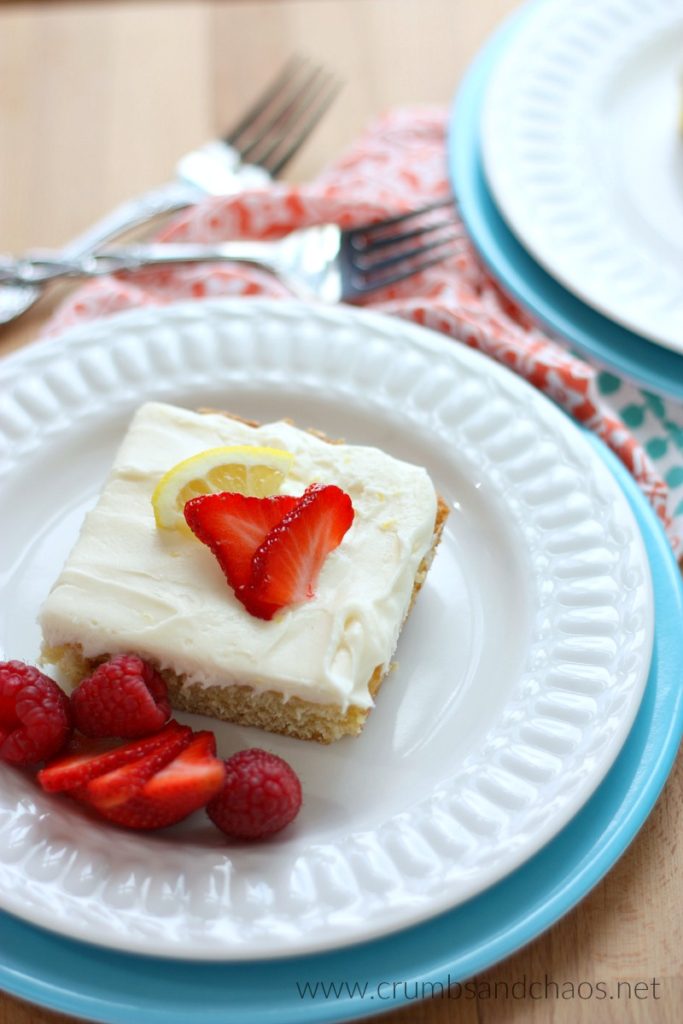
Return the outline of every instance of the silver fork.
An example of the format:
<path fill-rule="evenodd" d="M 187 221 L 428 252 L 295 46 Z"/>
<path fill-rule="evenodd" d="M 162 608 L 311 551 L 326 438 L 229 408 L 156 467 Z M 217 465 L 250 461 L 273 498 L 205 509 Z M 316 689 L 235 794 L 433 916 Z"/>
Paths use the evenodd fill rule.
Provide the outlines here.
<path fill-rule="evenodd" d="M 10 263 L 0 263 L 0 280 L 41 284 L 64 277 L 94 277 L 109 273 L 137 271 L 145 267 L 202 262 L 234 261 L 251 264 L 274 273 L 299 296 L 331 302 L 354 302 L 379 289 L 414 275 L 452 255 L 463 235 L 455 218 L 453 201 L 449 198 L 370 225 L 342 230 L 336 225 L 328 224 L 296 231 L 275 242 L 241 241 L 218 244 L 157 244 L 110 248 L 75 259 L 45 254 Z"/>
<path fill-rule="evenodd" d="M 171 213 L 193 204 L 207 194 L 229 194 L 249 188 L 263 186 L 280 174 L 312 132 L 336 96 L 341 83 L 320 66 L 313 66 L 305 59 L 293 57 L 225 137 L 211 141 L 181 157 L 176 167 L 176 180 L 151 190 L 123 203 L 60 250 L 60 255 L 67 259 L 77 259 L 95 250 L 108 241 L 161 215 Z M 0 288 L 0 325 L 15 319 L 36 303 L 43 289 L 37 284 L 8 285 Z"/>

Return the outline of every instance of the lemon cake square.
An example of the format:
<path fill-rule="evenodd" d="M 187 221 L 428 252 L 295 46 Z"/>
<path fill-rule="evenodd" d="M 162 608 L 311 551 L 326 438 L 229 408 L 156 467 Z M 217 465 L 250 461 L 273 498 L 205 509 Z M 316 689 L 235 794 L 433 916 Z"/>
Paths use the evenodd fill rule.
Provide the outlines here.
<path fill-rule="evenodd" d="M 429 568 L 447 513 L 426 471 L 374 448 L 338 443 L 284 421 L 257 426 L 222 413 L 193 411 L 161 403 L 147 403 L 134 416 L 95 508 L 87 514 L 77 541 L 40 612 L 44 660 L 57 665 L 69 683 L 75 684 L 105 658 L 125 652 L 138 654 L 163 672 L 174 707 L 293 736 L 327 742 L 360 732 L 392 660 L 401 628 Z M 202 495 L 230 489 L 230 480 L 207 471 L 197 485 L 205 453 L 226 448 L 242 451 L 245 478 L 233 489 L 259 497 L 286 510 L 296 505 L 299 530 L 298 547 L 260 573 L 270 588 L 266 603 L 247 599 L 255 584 L 228 585 L 225 572 L 205 538 L 189 529 L 182 513 L 202 501 Z M 313 587 L 288 605 L 279 597 L 277 573 L 296 559 L 315 531 L 297 510 L 323 491 L 339 501 L 337 491 L 345 495 L 347 518 L 341 538 L 325 557 Z M 289 543 L 290 512 L 277 526 L 277 541 Z M 258 498 L 238 499 L 246 509 L 255 508 Z M 258 475 L 259 452 L 275 452 L 262 457 L 266 472 Z M 169 494 L 179 506 L 174 513 Z"/>

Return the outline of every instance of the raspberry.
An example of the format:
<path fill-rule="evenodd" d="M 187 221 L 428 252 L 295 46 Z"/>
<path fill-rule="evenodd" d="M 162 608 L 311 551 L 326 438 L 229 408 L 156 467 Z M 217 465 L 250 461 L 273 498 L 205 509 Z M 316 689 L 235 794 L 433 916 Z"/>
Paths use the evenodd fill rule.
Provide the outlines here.
<path fill-rule="evenodd" d="M 99 666 L 92 675 L 81 682 L 71 695 L 75 726 L 87 736 L 96 738 L 105 737 L 136 738 L 148 735 L 160 729 L 170 718 L 171 710 L 165 682 L 154 668 L 135 655 L 120 655 Z"/>
<path fill-rule="evenodd" d="M 227 774 L 223 789 L 207 804 L 207 813 L 216 826 L 231 838 L 259 839 L 272 834 L 283 828 L 295 818 L 301 806 L 302 797 L 300 781 L 291 767 L 281 758 L 264 750 L 253 748 L 238 752 L 225 761 Z"/>
<path fill-rule="evenodd" d="M 0 759 L 16 765 L 27 765 L 39 762 L 56 754 L 65 744 L 71 732 L 71 710 L 68 698 L 57 683 L 34 667 L 18 661 L 0 662 Z"/>

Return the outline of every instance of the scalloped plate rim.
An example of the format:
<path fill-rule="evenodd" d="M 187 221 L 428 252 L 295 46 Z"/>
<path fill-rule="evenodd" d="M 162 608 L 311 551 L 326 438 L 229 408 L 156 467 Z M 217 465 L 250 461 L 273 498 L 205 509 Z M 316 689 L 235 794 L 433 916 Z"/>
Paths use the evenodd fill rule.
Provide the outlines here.
<path fill-rule="evenodd" d="M 93 343 L 93 333 L 109 334 L 151 320 L 156 325 L 161 318 L 162 324 L 177 317 L 203 320 L 212 313 L 214 306 L 220 313 L 233 312 L 249 316 L 249 310 L 282 312 L 282 302 L 259 300 L 249 301 L 241 299 L 236 301 L 212 300 L 199 304 L 195 302 L 170 306 L 161 311 L 134 311 L 113 317 L 106 323 L 93 326 L 87 325 L 49 342 L 21 352 L 0 363 L 0 379 L 9 377 L 14 369 L 19 370 L 34 363 L 39 364 L 54 353 L 67 352 L 67 346 L 89 345 Z M 564 416 L 527 384 L 479 354 L 445 341 L 439 335 L 415 326 L 396 322 L 379 314 L 344 310 L 332 314 L 334 320 L 339 317 L 360 323 L 366 321 L 371 327 L 373 323 L 384 328 L 390 323 L 394 331 L 405 331 L 408 338 L 414 340 L 417 346 L 439 353 L 449 352 L 454 355 L 455 361 L 462 360 L 464 364 L 475 367 L 475 374 L 484 371 L 515 391 L 520 388 L 524 395 L 533 396 L 533 402 L 538 403 L 558 426 L 559 432 L 565 432 L 590 455 L 595 471 L 605 472 L 613 485 L 612 477 L 587 443 Z M 639 699 L 631 701 L 630 714 L 623 719 L 619 743 L 613 745 L 612 756 L 599 777 L 573 810 L 543 838 L 536 848 L 549 840 L 588 798 L 617 755 L 639 706 Z M 406 917 L 372 933 L 379 936 L 428 918 L 452 907 L 453 903 L 446 899 L 427 912 Z M 214 959 L 207 951 L 164 951 L 139 949 L 154 955 L 196 957 L 202 959 Z M 516 860 L 508 861 L 505 871 L 490 880 L 489 884 L 506 874 L 533 854 L 527 851 Z M 298 309 L 301 316 L 322 314 L 320 308 L 288 303 L 289 310 Z M 215 959 L 223 960 L 240 959 L 242 954 L 223 952 L 215 954 Z M 86 941 L 94 941 L 87 931 L 78 935 L 74 930 L 69 933 Z M 131 948 L 123 942 L 119 945 L 109 941 L 102 943 L 111 948 Z M 288 953 L 259 953 L 255 955 L 293 955 Z M 312 951 L 321 949 L 318 942 L 310 947 Z M 646 670 L 642 679 L 641 696 L 647 675 Z M 247 951 L 242 955 L 250 959 L 254 954 Z M 343 944 L 338 942 L 328 948 L 338 948 Z M 297 952 L 304 952 L 307 948 L 297 946 Z M 34 922 L 45 926 L 45 920 Z M 370 934 L 364 932 L 363 938 L 370 938 Z M 359 941 L 349 937 L 346 942 Z"/>

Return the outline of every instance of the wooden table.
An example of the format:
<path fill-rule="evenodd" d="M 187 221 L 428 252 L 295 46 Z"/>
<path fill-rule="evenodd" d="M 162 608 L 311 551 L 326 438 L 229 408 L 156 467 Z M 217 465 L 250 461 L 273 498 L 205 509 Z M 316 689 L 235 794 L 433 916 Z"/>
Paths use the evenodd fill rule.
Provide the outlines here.
<path fill-rule="evenodd" d="M 178 155 L 215 134 L 238 112 L 293 50 L 313 54 L 344 77 L 347 84 L 334 109 L 294 163 L 288 177 L 304 181 L 353 138 L 372 116 L 390 106 L 417 102 L 448 104 L 470 59 L 496 24 L 516 6 L 514 0 L 244 0 L 240 2 L 102 2 L 0 4 L 0 243 L 4 251 L 20 251 L 30 246 L 60 245 L 123 198 L 167 179 Z M 480 997 L 412 1002 L 383 1018 L 393 1024 L 524 1024 L 650 1021 L 678 1024 L 683 1006 L 681 898 L 683 876 L 677 838 L 683 826 L 683 767 L 680 762 L 649 820 L 631 848 L 603 882 L 564 920 L 515 956 L 478 977 Z M 45 298 L 20 322 L 0 330 L 0 355 L 31 342 L 58 299 Z M 70 1020 L 0 995 L 0 1024 L 40 1024 Z M 581 998 L 580 982 L 606 981 L 615 993 L 617 980 L 631 982 L 632 997 L 610 1000 Z M 547 998 L 519 997 L 523 980 L 544 982 L 546 976 L 566 994 L 573 983 L 575 998 L 555 998 L 552 984 Z"/>

